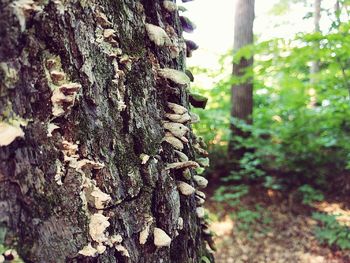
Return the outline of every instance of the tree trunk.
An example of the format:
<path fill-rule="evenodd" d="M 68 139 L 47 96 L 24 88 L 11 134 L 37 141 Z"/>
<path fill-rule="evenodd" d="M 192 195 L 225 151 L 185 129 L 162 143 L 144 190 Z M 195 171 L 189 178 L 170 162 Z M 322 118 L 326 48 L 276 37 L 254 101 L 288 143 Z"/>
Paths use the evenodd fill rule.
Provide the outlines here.
<path fill-rule="evenodd" d="M 235 52 L 244 47 L 253 43 L 253 33 L 254 11 L 255 0 L 237 0 L 235 16 L 234 39 L 234 52 Z M 253 101 L 253 85 L 251 77 L 246 82 L 235 85 L 232 86 L 231 91 L 231 117 L 244 121 L 250 124 L 252 123 Z M 250 68 L 253 64 L 253 56 L 249 59 L 242 58 L 238 64 L 233 63 L 233 75 L 237 77 L 243 76 L 248 68 Z M 238 160 L 243 156 L 244 149 L 235 150 L 235 143 L 231 138 L 228 151 L 229 157 Z M 232 136 L 247 136 L 244 132 L 231 122 L 231 130 Z"/>
<path fill-rule="evenodd" d="M 188 108 L 188 97 L 186 91 L 187 77 L 183 75 L 185 51 L 178 12 L 158 1 L 144 0 L 95 1 L 75 0 L 59 1 L 3 0 L 0 4 L 0 113 L 0 244 L 16 249 L 25 262 L 180 262 L 199 262 L 202 256 L 211 257 L 204 241 L 207 230 L 200 209 L 196 211 L 196 198 L 191 187 L 185 185 L 191 194 L 187 195 L 179 193 L 178 179 L 194 186 L 193 178 L 183 179 L 183 169 L 172 169 L 166 164 L 176 162 L 181 154 L 175 155 L 173 146 L 162 140 L 165 135 L 163 124 L 165 112 L 172 112 L 173 103 L 180 104 Z M 183 152 L 191 159 L 195 159 L 195 135 L 190 131 L 185 135 L 190 143 L 185 144 Z M 182 143 L 173 136 L 177 132 L 168 127 L 167 138 L 177 146 Z M 161 67 L 181 70 L 172 73 L 159 71 Z M 196 163 L 187 161 L 186 166 L 195 167 Z M 146 28 L 145 23 L 159 26 Z"/>
<path fill-rule="evenodd" d="M 312 61 L 312 62 L 310 70 L 310 82 L 311 86 L 309 90 L 310 100 L 307 107 L 311 108 L 315 107 L 317 98 L 316 97 L 316 91 L 317 79 L 315 75 L 319 72 L 320 68 L 319 64 L 320 64 L 319 60 Z M 314 32 L 316 33 L 320 32 L 320 28 L 321 10 L 321 0 L 314 0 Z M 314 47 L 317 51 L 319 48 L 319 43 L 315 43 Z"/>

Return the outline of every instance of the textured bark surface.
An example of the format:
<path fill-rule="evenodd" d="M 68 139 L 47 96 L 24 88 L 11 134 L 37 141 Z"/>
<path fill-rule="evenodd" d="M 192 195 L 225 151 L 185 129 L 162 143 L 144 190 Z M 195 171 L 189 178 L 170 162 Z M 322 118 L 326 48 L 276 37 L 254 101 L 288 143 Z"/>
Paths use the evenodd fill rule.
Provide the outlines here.
<path fill-rule="evenodd" d="M 2 123 L 11 123 L 25 133 L 8 145 L 0 147 L 0 232 L 6 234 L 0 242 L 9 247 L 15 247 L 25 262 L 200 262 L 201 256 L 208 255 L 199 220 L 195 215 L 196 207 L 195 197 L 180 195 L 176 186 L 176 180 L 183 180 L 181 171 L 165 169 L 165 165 L 175 161 L 174 149 L 162 140 L 164 133 L 162 122 L 168 101 L 189 107 L 185 87 L 160 78 L 157 74 L 157 69 L 166 67 L 184 70 L 185 51 L 181 49 L 178 57 L 172 58 L 170 48 L 157 46 L 148 38 L 145 28 L 145 23 L 155 24 L 165 29 L 173 39 L 182 35 L 178 13 L 165 10 L 160 1 L 147 0 L 139 1 L 124 0 L 106 1 L 12 1 L 0 0 L 0 110 Z M 89 234 L 90 216 L 98 212 L 109 218 L 110 225 L 106 230 L 110 236 L 120 234 L 124 240 L 120 243 L 128 252 L 130 257 L 123 256 L 123 252 L 112 247 L 95 257 L 84 257 L 77 253 L 90 242 L 94 245 Z M 94 180 L 95 186 L 111 197 L 111 201 L 100 211 L 89 202 L 84 205 L 83 180 Z M 153 227 L 162 228 L 172 239 L 170 247 L 156 247 L 153 243 Z M 50 75 L 52 64 L 54 68 L 65 73 L 64 84 L 75 83 L 77 90 L 66 88 L 60 92 L 54 84 L 54 76 Z M 63 110 L 65 114 L 53 113 L 53 96 L 75 96 L 74 103 L 65 102 L 58 106 L 58 111 Z M 139 244 L 139 234 L 147 225 L 151 217 L 153 219 L 146 245 Z M 191 160 L 195 158 L 191 145 L 195 137 L 191 132 L 184 150 Z M 145 164 L 141 164 L 140 154 L 151 156 Z M 183 230 L 177 230 L 180 215 L 184 222 Z M 86 164 L 77 169 L 74 161 L 82 161 Z M 105 29 L 116 30 L 111 38 Z M 57 126 L 50 134 L 53 124 Z M 186 181 L 193 185 L 192 179 Z"/>
<path fill-rule="evenodd" d="M 254 11 L 255 0 L 237 0 L 235 15 L 234 38 L 234 52 L 235 52 L 244 47 L 253 43 L 253 33 Z M 252 79 L 248 79 L 246 82 L 231 86 L 231 117 L 243 120 L 249 123 L 253 122 L 251 117 L 253 110 L 253 86 Z M 235 62 L 233 65 L 233 76 L 244 76 L 246 70 L 253 65 L 253 57 L 249 59 L 242 58 L 237 65 Z M 234 151 L 235 146 L 233 141 L 229 145 L 229 157 L 233 157 L 236 159 L 240 159 L 241 151 Z M 244 136 L 244 133 L 238 128 L 235 125 L 231 124 L 232 135 Z"/>

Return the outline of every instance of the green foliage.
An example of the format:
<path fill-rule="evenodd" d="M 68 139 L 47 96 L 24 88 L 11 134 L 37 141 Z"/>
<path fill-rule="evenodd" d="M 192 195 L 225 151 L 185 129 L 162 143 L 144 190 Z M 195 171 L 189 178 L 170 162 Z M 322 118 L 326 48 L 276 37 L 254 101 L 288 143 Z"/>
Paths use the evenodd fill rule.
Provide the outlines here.
<path fill-rule="evenodd" d="M 240 161 L 241 170 L 230 173 L 227 180 L 248 182 L 254 180 L 261 182 L 266 187 L 281 189 L 285 185 L 299 186 L 305 183 L 324 190 L 331 187 L 336 176 L 350 171 L 350 128 L 350 105 L 349 101 L 350 83 L 350 33 L 350 22 L 337 20 L 328 33 L 299 34 L 292 40 L 274 39 L 248 46 L 232 55 L 232 51 L 225 54 L 220 61 L 222 65 L 220 72 L 200 69 L 194 69 L 197 75 L 205 76 L 205 82 L 210 78 L 215 82 L 209 87 L 194 86 L 194 89 L 210 98 L 206 111 L 198 111 L 201 121 L 194 129 L 208 141 L 210 152 L 219 155 L 211 158 L 220 160 L 225 155 L 230 137 L 230 124 L 232 123 L 251 134 L 248 138 L 233 136 L 232 138 L 237 148 L 243 147 L 249 150 Z M 230 118 L 230 90 L 232 85 L 253 77 L 254 75 L 254 101 L 253 124 L 249 125 Z M 240 78 L 231 76 L 232 60 L 236 62 L 241 58 L 250 58 L 254 53 L 254 67 L 250 69 Z M 317 74 L 310 75 L 311 61 L 319 60 L 320 70 Z"/>
<path fill-rule="evenodd" d="M 218 202 L 224 202 L 231 206 L 236 206 L 239 202 L 241 197 L 245 196 L 249 191 L 249 187 L 246 185 L 231 185 L 229 186 L 221 186 L 216 190 L 214 194 L 213 199 Z"/>
<path fill-rule="evenodd" d="M 322 243 L 327 244 L 331 246 L 334 245 L 338 247 L 343 250 L 350 249 L 350 228 L 344 225 L 339 224 L 337 220 L 336 221 L 337 216 L 324 214 L 325 213 L 313 213 L 313 218 L 320 222 L 320 226 L 316 227 L 315 232 L 317 239 Z"/>
<path fill-rule="evenodd" d="M 254 232 L 258 231 L 260 232 L 267 233 L 269 230 L 268 226 L 272 221 L 272 220 L 268 212 L 261 207 L 261 206 L 256 204 L 255 209 L 251 209 L 244 207 L 239 208 L 239 210 L 235 212 L 231 215 L 235 221 L 237 228 L 238 231 L 244 233 L 248 238 L 252 238 L 254 233 Z M 262 225 L 265 227 L 262 229 L 257 229 L 256 226 L 258 225 Z"/>
<path fill-rule="evenodd" d="M 317 201 L 322 201 L 324 200 L 324 196 L 321 191 L 315 189 L 311 186 L 306 184 L 298 188 L 298 192 L 302 195 L 302 203 L 307 205 L 311 205 L 313 203 Z"/>

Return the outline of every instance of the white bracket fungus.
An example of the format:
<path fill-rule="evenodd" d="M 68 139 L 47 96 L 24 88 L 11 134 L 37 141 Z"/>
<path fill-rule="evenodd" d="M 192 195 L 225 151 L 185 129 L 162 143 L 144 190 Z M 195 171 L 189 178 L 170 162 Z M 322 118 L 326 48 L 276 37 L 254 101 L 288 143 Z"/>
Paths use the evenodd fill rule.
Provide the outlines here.
<path fill-rule="evenodd" d="M 185 107 L 175 103 L 168 102 L 167 105 L 175 114 L 179 114 L 180 115 L 184 114 L 188 112 L 187 108 L 185 108 Z"/>
<path fill-rule="evenodd" d="M 110 27 L 112 24 L 108 19 L 106 15 L 103 13 L 99 11 L 97 11 L 96 14 L 96 19 L 99 25 L 100 25 L 104 28 Z"/>
<path fill-rule="evenodd" d="M 182 142 L 182 141 L 175 137 L 171 134 L 170 133 L 166 133 L 164 138 L 161 140 L 164 141 L 172 145 L 175 149 L 179 150 L 183 150 L 184 146 Z"/>
<path fill-rule="evenodd" d="M 205 209 L 203 207 L 200 207 L 196 208 L 196 214 L 198 218 L 204 218 L 205 214 Z"/>
<path fill-rule="evenodd" d="M 188 159 L 187 155 L 180 151 L 176 150 L 173 151 L 178 155 L 178 156 L 180 160 L 180 161 L 185 162 L 189 160 L 189 157 Z"/>
<path fill-rule="evenodd" d="M 146 222 L 144 229 L 140 232 L 139 237 L 139 243 L 142 245 L 144 245 L 147 241 L 149 235 L 150 229 L 150 227 L 153 222 L 153 218 L 151 217 L 150 216 Z"/>
<path fill-rule="evenodd" d="M 146 164 L 150 158 L 150 156 L 146 154 L 143 153 L 139 156 L 141 160 L 141 164 Z"/>
<path fill-rule="evenodd" d="M 206 196 L 204 192 L 197 190 L 195 191 L 195 195 L 200 197 L 201 198 L 205 200 L 206 198 Z"/>
<path fill-rule="evenodd" d="M 110 195 L 105 193 L 101 191 L 98 187 L 94 186 L 94 190 L 91 193 L 91 195 L 94 200 L 94 205 L 96 208 L 97 209 L 104 209 L 107 203 L 111 201 L 111 197 Z"/>
<path fill-rule="evenodd" d="M 51 99 L 51 101 L 53 105 L 52 114 L 57 117 L 60 116 L 64 115 L 74 104 L 77 92 L 81 87 L 81 85 L 77 83 L 68 83 L 60 86 L 54 89 Z"/>
<path fill-rule="evenodd" d="M 185 168 L 187 169 L 184 169 L 182 174 L 185 179 L 190 180 L 192 176 L 189 168 Z"/>
<path fill-rule="evenodd" d="M 152 42 L 153 42 L 158 46 L 171 45 L 171 41 L 165 30 L 158 26 L 146 23 L 145 27 L 148 34 L 148 36 Z"/>
<path fill-rule="evenodd" d="M 175 69 L 167 68 L 162 68 L 164 69 L 159 69 L 158 74 L 162 77 L 170 80 L 178 84 L 182 85 L 186 85 L 190 84 L 190 78 L 183 72 Z"/>
<path fill-rule="evenodd" d="M 52 137 L 52 132 L 56 129 L 60 128 L 60 127 L 52 123 L 49 123 L 47 126 L 47 137 Z"/>
<path fill-rule="evenodd" d="M 60 83 L 65 80 L 65 78 L 66 74 L 63 72 L 55 70 L 51 70 L 53 71 L 50 71 L 50 75 L 52 82 L 56 85 L 62 84 Z"/>
<path fill-rule="evenodd" d="M 163 230 L 159 228 L 155 227 L 154 230 L 154 244 L 157 248 L 158 247 L 170 246 L 172 240 L 171 239 L 167 233 Z"/>
<path fill-rule="evenodd" d="M 167 164 L 165 169 L 167 170 L 171 169 L 175 169 L 192 168 L 197 168 L 199 167 L 198 163 L 197 163 L 194 161 L 185 161 L 183 162 L 176 162 Z"/>
<path fill-rule="evenodd" d="M 123 256 L 128 257 L 130 257 L 128 250 L 122 245 L 120 244 L 115 244 L 115 246 L 116 250 L 120 252 Z"/>
<path fill-rule="evenodd" d="M 185 123 L 191 120 L 191 116 L 187 113 L 181 114 L 183 115 L 175 114 L 167 113 L 166 112 L 165 117 L 174 122 L 181 123 Z"/>
<path fill-rule="evenodd" d="M 177 6 L 176 3 L 175 3 L 171 1 L 163 1 L 163 6 L 167 11 L 172 12 L 176 11 L 177 10 Z"/>
<path fill-rule="evenodd" d="M 182 181 L 178 181 L 177 184 L 178 189 L 182 195 L 188 196 L 192 194 L 196 191 L 194 187 L 193 187 L 187 183 Z"/>
<path fill-rule="evenodd" d="M 201 176 L 195 175 L 193 178 L 195 182 L 198 186 L 200 188 L 206 188 L 208 184 L 208 180 L 205 178 Z"/>
<path fill-rule="evenodd" d="M 184 222 L 182 217 L 179 217 L 177 223 L 177 228 L 178 230 L 182 230 L 183 228 L 183 226 Z"/>
<path fill-rule="evenodd" d="M 24 137 L 24 133 L 20 126 L 21 124 L 24 125 L 20 122 L 14 121 L 12 123 L 0 122 L 0 147 L 2 146 L 6 146 L 10 144 L 18 137 Z"/>
<path fill-rule="evenodd" d="M 93 257 L 97 256 L 98 252 L 95 248 L 91 246 L 91 243 L 88 243 L 88 245 L 84 246 L 83 249 L 81 249 L 78 253 L 84 256 Z"/>
<path fill-rule="evenodd" d="M 209 158 L 197 158 L 196 160 L 199 164 L 201 167 L 209 167 Z"/>
<path fill-rule="evenodd" d="M 92 239 L 97 242 L 100 243 L 107 241 L 108 239 L 105 233 L 105 231 L 110 224 L 108 220 L 109 218 L 99 213 L 96 213 L 91 216 L 91 217 L 89 225 L 89 233 Z"/>
<path fill-rule="evenodd" d="M 173 135 L 177 137 L 183 141 L 187 143 L 188 141 L 186 137 L 184 137 L 186 133 L 190 131 L 190 129 L 184 125 L 180 123 L 168 122 L 163 122 L 163 126 L 166 130 L 170 131 Z"/>

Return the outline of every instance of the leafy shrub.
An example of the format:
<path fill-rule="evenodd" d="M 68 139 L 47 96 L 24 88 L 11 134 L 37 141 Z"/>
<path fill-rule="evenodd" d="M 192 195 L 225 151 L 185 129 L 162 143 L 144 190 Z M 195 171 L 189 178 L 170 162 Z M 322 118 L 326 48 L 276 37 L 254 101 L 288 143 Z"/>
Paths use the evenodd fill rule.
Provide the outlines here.
<path fill-rule="evenodd" d="M 315 228 L 315 233 L 318 240 L 322 243 L 327 244 L 331 246 L 334 245 L 338 247 L 343 250 L 350 249 L 350 228 L 344 225 L 339 224 L 336 219 L 337 216 L 325 214 L 326 213 L 313 213 L 313 218 L 320 222 L 320 226 Z"/>
<path fill-rule="evenodd" d="M 302 203 L 307 205 L 311 205 L 313 202 L 318 201 L 322 201 L 324 200 L 324 196 L 321 191 L 314 189 L 312 186 L 308 185 L 304 185 L 298 188 L 298 192 L 302 195 Z"/>
<path fill-rule="evenodd" d="M 252 238 L 254 233 L 258 231 L 261 232 L 265 233 L 269 231 L 268 225 L 272 222 L 272 220 L 268 212 L 261 207 L 260 205 L 256 205 L 254 209 L 250 209 L 246 207 L 242 207 L 237 211 L 232 213 L 232 215 L 231 215 L 235 221 L 237 229 L 239 232 L 243 232 L 248 238 Z M 258 229 L 257 226 L 263 226 L 263 228 Z"/>

